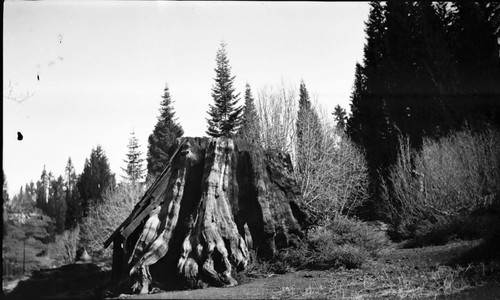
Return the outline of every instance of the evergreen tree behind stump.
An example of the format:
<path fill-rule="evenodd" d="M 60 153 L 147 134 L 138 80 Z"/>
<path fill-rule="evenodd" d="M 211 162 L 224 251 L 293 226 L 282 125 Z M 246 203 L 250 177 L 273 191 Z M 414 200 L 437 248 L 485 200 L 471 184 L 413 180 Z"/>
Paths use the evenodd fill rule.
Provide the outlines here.
<path fill-rule="evenodd" d="M 135 185 L 143 180 L 144 176 L 143 161 L 142 157 L 142 153 L 139 149 L 138 139 L 136 138 L 134 130 L 129 139 L 127 158 L 123 161 L 127 164 L 126 168 L 121 169 L 128 175 L 122 177 L 133 185 Z"/>
<path fill-rule="evenodd" d="M 233 84 L 235 76 L 231 76 L 231 68 L 227 56 L 227 52 L 225 47 L 225 43 L 222 42 L 220 47 L 216 55 L 216 62 L 217 66 L 215 69 L 216 75 L 215 80 L 215 84 L 212 89 L 212 97 L 214 100 L 214 105 L 210 105 L 208 113 L 210 117 L 207 119 L 208 125 L 207 134 L 212 137 L 233 137 L 237 132 L 240 125 L 242 108 L 237 106 L 239 98 L 239 94 L 236 93 Z"/>
<path fill-rule="evenodd" d="M 181 137 L 184 133 L 182 126 L 177 122 L 168 86 L 164 87 L 164 93 L 161 104 L 160 113 L 157 124 L 156 124 L 152 134 L 148 137 L 147 169 L 147 179 L 153 179 L 157 177 L 167 165 L 170 158 L 168 154 L 168 150 L 171 145 L 174 144 L 176 138 Z"/>
<path fill-rule="evenodd" d="M 311 166 L 310 162 L 316 159 L 321 152 L 322 130 L 322 126 L 318 116 L 311 104 L 308 91 L 307 90 L 304 81 L 301 80 L 299 92 L 299 110 L 297 114 L 297 121 L 296 125 L 297 131 L 297 147 L 296 151 L 297 155 L 297 167 L 299 173 L 304 174 L 309 172 Z"/>
<path fill-rule="evenodd" d="M 238 138 L 241 138 L 251 143 L 256 145 L 260 145 L 260 132 L 261 130 L 258 117 L 257 111 L 255 105 L 254 97 L 252 95 L 250 86 L 247 82 L 246 86 L 244 100 L 245 98 L 245 104 L 243 110 L 241 126 L 238 132 Z"/>
<path fill-rule="evenodd" d="M 109 245 L 109 241 L 123 241 L 120 237 L 125 237 L 125 254 L 128 264 L 130 285 L 135 293 L 148 293 L 155 281 L 190 288 L 198 288 L 206 286 L 232 286 L 238 284 L 233 277 L 234 272 L 245 269 L 250 260 L 250 250 L 254 249 L 260 258 L 272 258 L 278 249 L 297 244 L 302 235 L 298 219 L 302 221 L 304 214 L 300 212 L 294 201 L 301 193 L 293 178 L 290 157 L 280 152 L 261 150 L 244 141 L 221 138 L 181 138 L 169 149 L 172 156 L 171 163 L 147 191 L 130 216 L 117 230 L 108 240 L 105 245 Z"/>

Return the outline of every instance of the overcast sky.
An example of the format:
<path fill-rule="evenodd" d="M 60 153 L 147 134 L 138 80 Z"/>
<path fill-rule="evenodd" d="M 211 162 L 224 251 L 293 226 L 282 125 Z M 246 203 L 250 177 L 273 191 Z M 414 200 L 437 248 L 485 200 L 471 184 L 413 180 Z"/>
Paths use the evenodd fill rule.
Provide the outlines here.
<path fill-rule="evenodd" d="M 370 6 L 363 2 L 325 2 L 311 3 L 289 2 L 133 2 L 5 1 L 4 5 L 3 36 L 3 165 L 11 198 L 25 183 L 39 179 L 44 166 L 56 176 L 63 175 L 68 156 L 72 158 L 77 174 L 82 172 L 85 160 L 99 143 L 105 151 L 112 170 L 120 181 L 130 132 L 135 130 L 145 158 L 147 151 L 147 139 L 156 123 L 164 86 L 168 83 L 177 116 L 187 136 L 205 136 L 208 105 L 212 103 L 211 90 L 215 73 L 215 56 L 221 41 L 225 41 L 237 91 L 243 95 L 245 83 L 251 84 L 254 95 L 265 86 L 277 86 L 282 82 L 298 86 L 303 78 L 310 93 L 317 96 L 318 103 L 330 112 L 337 103 L 349 110 L 349 97 L 353 83 L 355 63 L 362 60 L 363 45 L 365 41 L 364 26 Z M 19 104 L 11 99 L 22 100 L 27 93 L 31 97 Z M 17 141 L 17 131 L 24 135 L 23 141 Z"/>

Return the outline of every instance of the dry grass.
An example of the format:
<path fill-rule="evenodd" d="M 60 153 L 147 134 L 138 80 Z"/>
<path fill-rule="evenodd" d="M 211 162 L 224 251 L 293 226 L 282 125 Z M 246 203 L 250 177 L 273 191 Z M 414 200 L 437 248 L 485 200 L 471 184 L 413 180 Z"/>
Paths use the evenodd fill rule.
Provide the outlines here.
<path fill-rule="evenodd" d="M 490 273 L 499 271 L 498 264 L 480 264 L 475 266 L 459 267 L 440 266 L 434 269 L 424 270 L 409 268 L 391 268 L 383 267 L 366 270 L 342 271 L 332 274 L 326 279 L 321 279 L 314 283 L 310 283 L 306 286 L 294 285 L 282 287 L 274 291 L 273 298 L 286 299 L 292 298 L 309 299 L 342 299 L 405 298 L 420 299 L 454 295 L 475 287 L 482 286 L 486 281 L 482 279 Z"/>

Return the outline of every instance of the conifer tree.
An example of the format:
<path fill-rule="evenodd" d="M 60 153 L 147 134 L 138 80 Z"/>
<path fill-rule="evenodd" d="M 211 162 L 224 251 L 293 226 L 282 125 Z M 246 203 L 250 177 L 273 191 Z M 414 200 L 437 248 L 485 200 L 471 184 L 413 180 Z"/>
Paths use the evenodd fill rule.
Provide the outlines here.
<path fill-rule="evenodd" d="M 500 60 L 498 40 L 498 27 L 495 28 L 494 16 L 495 9 L 484 3 L 467 0 L 452 2 L 453 11 L 450 32 L 454 59 L 457 63 L 459 78 L 459 87 L 454 105 L 460 120 L 465 120 L 470 124 L 480 124 L 484 122 L 493 122 L 500 126 L 500 105 L 498 99 L 500 91 Z"/>
<path fill-rule="evenodd" d="M 12 199 L 11 207 L 14 212 L 22 212 L 23 210 L 23 201 L 24 195 L 23 186 L 21 186 L 18 194 L 15 194 Z"/>
<path fill-rule="evenodd" d="M 66 208 L 65 225 L 65 229 L 73 229 L 82 219 L 82 209 L 77 187 L 78 178 L 75 172 L 75 169 L 70 156 L 69 156 L 67 164 L 65 168 L 65 188 L 66 186 L 65 195 Z"/>
<path fill-rule="evenodd" d="M 36 186 L 36 207 L 40 208 L 42 211 L 46 212 L 47 210 L 48 196 L 49 186 L 50 180 L 49 180 L 47 171 L 45 169 L 45 165 L 40 178 L 41 179 L 37 181 Z"/>
<path fill-rule="evenodd" d="M 305 85 L 304 81 L 301 81 L 299 91 L 299 109 L 297 115 L 296 131 L 297 133 L 297 163 L 299 172 L 305 172 L 307 167 L 307 161 L 314 160 L 316 155 L 321 151 L 321 141 L 322 139 L 321 124 L 318 116 L 311 104 L 308 92 Z"/>
<path fill-rule="evenodd" d="M 55 220 L 56 231 L 59 235 L 64 231 L 65 227 L 66 211 L 67 208 L 66 203 L 64 187 L 65 185 L 63 177 L 59 176 L 56 180 L 51 181 L 51 194 L 49 200 L 49 211 L 48 215 Z"/>
<path fill-rule="evenodd" d="M 252 94 L 250 85 L 247 82 L 245 92 L 245 104 L 243 110 L 241 126 L 238 133 L 238 136 L 256 145 L 260 145 L 260 127 L 257 112 L 255 106 L 254 99 Z"/>
<path fill-rule="evenodd" d="M 21 212 L 28 213 L 33 211 L 35 207 L 35 204 L 33 200 L 34 195 L 34 191 L 31 190 L 31 186 L 29 184 L 25 184 L 24 188 L 24 190 L 22 185 L 19 192 L 19 194 L 14 196 L 12 200 L 12 208 L 17 212 Z"/>
<path fill-rule="evenodd" d="M 396 161 L 398 150 L 398 134 L 408 137 L 412 150 L 421 150 L 424 137 L 437 138 L 465 125 L 476 128 L 485 123 L 500 125 L 500 103 L 497 99 L 500 92 L 500 58 L 497 38 L 499 9 L 490 3 L 483 3 L 469 0 L 452 2 L 412 1 L 389 0 L 384 3 L 372 1 L 369 17 L 366 23 L 366 40 L 363 63 L 356 65 L 355 79 L 351 100 L 351 112 L 347 124 L 347 132 L 353 140 L 364 148 L 370 172 L 372 199 L 379 199 L 381 179 L 387 179 L 389 169 Z"/>
<path fill-rule="evenodd" d="M 362 131 L 363 125 L 361 120 L 365 119 L 362 114 L 364 113 L 361 107 L 363 103 L 363 97 L 365 86 L 364 79 L 363 68 L 361 64 L 357 62 L 355 69 L 355 77 L 352 92 L 350 98 L 351 102 L 350 106 L 351 112 L 347 120 L 346 125 L 346 130 L 351 139 L 358 144 L 362 145 Z"/>
<path fill-rule="evenodd" d="M 377 1 L 372 1 L 368 19 L 365 24 L 366 42 L 364 48 L 363 64 L 356 64 L 355 79 L 351 96 L 351 114 L 347 122 L 348 133 L 353 140 L 365 150 L 370 178 L 370 191 L 376 200 L 380 189 L 380 174 L 384 175 L 391 163 L 395 161 L 397 148 L 396 139 L 392 126 L 392 122 L 387 106 L 388 87 L 387 83 L 388 71 L 386 62 L 388 53 L 386 42 L 386 18 L 384 5 Z M 372 202 L 367 204 L 366 210 L 371 214 L 379 204 Z"/>
<path fill-rule="evenodd" d="M 346 127 L 347 115 L 346 110 L 339 105 L 337 105 L 336 107 L 335 105 L 334 112 L 331 114 L 333 115 L 336 122 L 336 127 L 338 131 L 343 132 L 345 131 Z"/>
<path fill-rule="evenodd" d="M 138 139 L 136 138 L 134 130 L 129 138 L 127 158 L 123 161 L 127 164 L 127 167 L 121 169 L 128 175 L 123 177 L 133 185 L 141 182 L 144 177 L 144 173 L 145 171 L 143 167 L 143 163 L 144 159 L 142 159 L 142 153 L 139 149 Z"/>
<path fill-rule="evenodd" d="M 148 137 L 147 169 L 147 180 L 151 180 L 155 178 L 164 170 L 167 165 L 170 158 L 168 151 L 169 147 L 175 142 L 176 138 L 181 137 L 184 133 L 182 126 L 177 122 L 168 86 L 167 84 L 164 89 L 160 110 L 160 115 L 154 129 L 152 134 Z"/>
<path fill-rule="evenodd" d="M 237 95 L 233 86 L 235 76 L 231 76 L 231 68 L 227 57 L 226 44 L 222 42 L 216 54 L 216 64 L 215 73 L 216 71 L 215 83 L 212 89 L 212 97 L 215 103 L 209 105 L 209 118 L 207 118 L 208 126 L 206 133 L 212 137 L 231 137 L 236 134 L 241 122 L 241 117 L 242 107 L 237 106 L 239 98 L 239 92 Z"/>
<path fill-rule="evenodd" d="M 69 157 L 65 169 L 65 175 L 66 189 L 66 193 L 69 194 L 75 189 L 76 183 L 76 175 L 74 166 L 72 162 L 71 157 Z"/>
<path fill-rule="evenodd" d="M 115 184 L 115 175 L 111 172 L 107 157 L 104 151 L 99 144 L 95 149 L 92 149 L 90 158 L 86 159 L 83 171 L 77 184 L 78 190 L 82 200 L 83 217 L 86 216 L 91 205 L 97 205 L 103 202 L 102 194 L 109 188 L 114 188 Z"/>
<path fill-rule="evenodd" d="M 357 127 L 359 131 L 355 140 L 363 145 L 367 152 L 367 158 L 373 176 L 375 176 L 378 168 L 385 165 L 389 165 L 393 157 L 390 147 L 391 133 L 388 124 L 389 120 L 385 105 L 387 92 L 387 82 L 386 84 L 387 73 L 384 64 L 387 59 L 387 49 L 385 41 L 386 29 L 386 22 L 384 12 L 384 8 L 380 2 L 376 1 L 370 2 L 371 8 L 365 31 L 367 41 L 364 48 L 364 53 L 363 66 L 361 66 L 355 71 L 361 73 L 354 79 L 359 81 L 354 86 L 356 94 L 353 94 L 353 104 L 357 104 L 356 107 L 351 107 L 352 115 L 350 122 L 352 127 Z M 388 148 L 382 154 L 379 147 L 382 143 Z"/>

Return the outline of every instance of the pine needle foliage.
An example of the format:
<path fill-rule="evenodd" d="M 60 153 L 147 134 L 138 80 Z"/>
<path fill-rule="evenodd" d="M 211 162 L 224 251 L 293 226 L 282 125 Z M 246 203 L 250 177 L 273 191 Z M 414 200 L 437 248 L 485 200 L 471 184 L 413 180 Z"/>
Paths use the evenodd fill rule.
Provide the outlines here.
<path fill-rule="evenodd" d="M 236 93 L 233 85 L 235 76 L 231 76 L 231 69 L 227 55 L 226 44 L 222 42 L 216 56 L 216 64 L 215 73 L 216 71 L 215 83 L 212 89 L 212 97 L 215 103 L 209 105 L 209 118 L 207 118 L 208 126 L 206 133 L 212 137 L 233 137 L 237 132 L 241 122 L 241 115 L 243 108 L 237 105 L 239 98 L 239 93 Z"/>
<path fill-rule="evenodd" d="M 250 85 L 247 82 L 246 86 L 244 100 L 245 98 L 245 104 L 243 110 L 241 126 L 237 135 L 247 141 L 260 146 L 260 137 L 259 139 L 260 131 L 260 127 L 254 98 L 252 94 Z"/>
<path fill-rule="evenodd" d="M 127 157 L 124 161 L 127 164 L 126 167 L 121 169 L 128 175 L 122 177 L 131 183 L 134 184 L 141 182 L 144 177 L 145 170 L 143 166 L 144 159 L 142 157 L 142 153 L 139 149 L 140 145 L 139 145 L 137 137 L 135 136 L 135 132 L 133 131 L 129 139 Z"/>
<path fill-rule="evenodd" d="M 175 142 L 176 138 L 183 136 L 184 132 L 182 126 L 177 121 L 175 115 L 168 85 L 166 85 L 163 93 L 160 111 L 160 115 L 153 131 L 148 140 L 147 169 L 147 180 L 152 180 L 162 172 L 168 163 L 170 158 L 168 152 L 169 147 Z"/>

